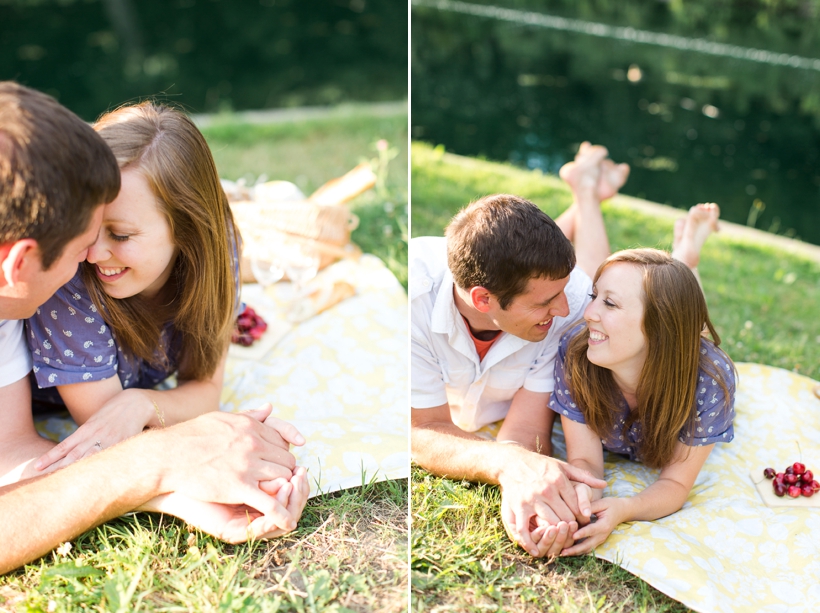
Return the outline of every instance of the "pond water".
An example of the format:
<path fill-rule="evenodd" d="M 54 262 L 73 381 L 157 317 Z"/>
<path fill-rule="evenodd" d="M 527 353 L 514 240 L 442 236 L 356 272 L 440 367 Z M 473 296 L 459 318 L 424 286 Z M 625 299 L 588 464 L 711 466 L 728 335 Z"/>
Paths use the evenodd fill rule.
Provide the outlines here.
<path fill-rule="evenodd" d="M 445 146 L 451 152 L 503 161 L 553 173 L 574 156 L 579 143 L 586 139 L 607 146 L 614 161 L 628 161 L 633 170 L 623 193 L 683 208 L 706 201 L 719 203 L 724 219 L 820 244 L 820 41 L 819 2 L 756 3 L 750 0 L 719 3 L 692 0 L 688 2 L 512 0 L 500 4 L 443 0 L 412 0 L 412 137 Z"/>
<path fill-rule="evenodd" d="M 348 101 L 393 101 L 407 98 L 407 6 L 392 0 L 331 0 L 320 2 L 300 2 L 296 0 L 0 0 L 0 79 L 12 79 L 49 93 L 88 121 L 123 103 L 155 96 L 183 105 L 194 112 L 337 104 Z"/>

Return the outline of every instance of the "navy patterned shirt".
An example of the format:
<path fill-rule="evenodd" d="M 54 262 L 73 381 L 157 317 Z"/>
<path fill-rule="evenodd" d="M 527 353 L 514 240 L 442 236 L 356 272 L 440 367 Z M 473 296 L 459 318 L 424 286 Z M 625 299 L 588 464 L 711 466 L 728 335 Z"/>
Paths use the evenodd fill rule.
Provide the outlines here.
<path fill-rule="evenodd" d="M 124 390 L 132 387 L 150 390 L 178 370 L 182 343 L 171 322 L 167 323 L 162 330 L 160 344 L 167 357 L 167 365 L 156 367 L 122 349 L 112 331 L 94 305 L 78 270 L 77 274 L 36 311 L 35 315 L 26 321 L 26 336 L 33 360 L 33 371 L 37 385 L 41 390 L 58 386 L 89 381 L 96 381 L 118 376 Z M 239 250 L 232 240 L 234 271 L 236 286 L 236 314 L 245 309 L 239 298 L 240 291 Z M 62 404 L 57 393 L 38 394 L 34 389 L 36 399 Z"/>
<path fill-rule="evenodd" d="M 734 436 L 733 428 L 735 391 L 735 374 L 731 363 L 711 341 L 701 337 L 701 353 L 706 356 L 723 379 L 730 396 L 726 398 L 717 380 L 703 370 L 699 371 L 695 403 L 692 410 L 696 414 L 693 433 L 689 431 L 688 426 L 684 426 L 677 439 L 688 446 L 704 446 L 719 442 L 730 442 Z M 585 329 L 583 322 L 570 330 L 562 337 L 555 363 L 555 390 L 550 397 L 549 408 L 558 414 L 579 423 L 586 423 L 584 415 L 571 396 L 564 369 L 567 347 L 571 339 Z M 641 423 L 634 422 L 628 430 L 625 424 L 629 415 L 629 408 L 625 398 L 621 397 L 613 431 L 601 441 L 605 450 L 628 456 L 630 460 L 639 461 L 639 443 L 641 439 Z"/>
<path fill-rule="evenodd" d="M 123 389 L 134 387 L 145 389 L 152 388 L 177 370 L 181 341 L 174 337 L 173 324 L 167 323 L 162 332 L 161 345 L 168 357 L 166 368 L 158 368 L 122 350 L 112 331 L 94 305 L 79 272 L 61 288 L 26 322 L 28 343 L 34 362 L 33 370 L 39 389 L 89 381 L 96 381 L 119 376 Z"/>

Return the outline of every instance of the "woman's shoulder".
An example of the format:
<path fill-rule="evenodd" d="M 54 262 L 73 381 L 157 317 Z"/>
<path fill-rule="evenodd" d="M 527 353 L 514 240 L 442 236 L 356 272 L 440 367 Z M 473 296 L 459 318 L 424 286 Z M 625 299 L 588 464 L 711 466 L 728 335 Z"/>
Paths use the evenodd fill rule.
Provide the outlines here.
<path fill-rule="evenodd" d="M 84 283 L 78 270 L 77 274 L 67 283 L 57 290 L 44 304 L 37 308 L 35 315 L 29 319 L 29 326 L 32 331 L 51 338 L 75 339 L 79 335 L 80 337 L 93 335 L 96 341 L 101 335 L 106 335 L 108 330 Z"/>
<path fill-rule="evenodd" d="M 734 391 L 735 381 L 735 367 L 733 361 L 724 351 L 708 338 L 702 337 L 700 343 L 700 352 L 702 356 L 700 371 L 699 375 L 702 379 L 704 376 L 713 377 L 718 377 L 724 381 L 730 391 Z"/>

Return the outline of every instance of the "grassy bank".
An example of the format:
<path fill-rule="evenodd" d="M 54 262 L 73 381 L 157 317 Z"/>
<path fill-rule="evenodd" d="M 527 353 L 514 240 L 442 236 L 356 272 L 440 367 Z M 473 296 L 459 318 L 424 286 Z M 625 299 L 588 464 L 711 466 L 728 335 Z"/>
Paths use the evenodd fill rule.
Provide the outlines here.
<path fill-rule="evenodd" d="M 280 539 L 232 547 L 190 528 L 174 518 L 144 512 L 121 518 L 83 534 L 66 547 L 0 579 L 0 611 L 260 611 L 401 611 L 407 603 L 407 480 L 396 480 L 366 485 L 309 500 L 297 531 Z M 291 180 L 308 194 L 328 180 L 340 176 L 361 161 L 378 157 L 374 143 L 385 138 L 399 155 L 389 163 L 384 189 L 363 194 L 350 204 L 362 221 L 353 238 L 363 250 L 380 256 L 406 287 L 407 167 L 407 114 L 370 120 L 363 116 L 275 125 L 243 125 L 226 116 L 204 131 L 222 177 L 234 180 L 244 176 L 251 184 L 263 174 L 272 179 Z"/>
<path fill-rule="evenodd" d="M 413 610 L 504 611 L 667 611 L 676 612 L 689 610 L 618 567 L 591 557 L 549 561 L 535 560 L 510 544 L 499 521 L 499 488 L 434 478 L 421 469 L 414 469 L 411 484 L 411 566 Z M 707 241 L 699 269 L 714 322 L 727 352 L 735 361 L 763 362 L 820 379 L 820 323 L 815 313 L 820 300 L 820 264 L 763 243 L 717 234 Z M 444 227 L 455 212 L 474 198 L 493 193 L 515 193 L 534 202 L 553 217 L 570 205 L 570 195 L 558 179 L 504 165 L 450 156 L 441 150 L 417 143 L 412 146 L 412 236 L 442 235 Z M 672 221 L 613 204 L 604 204 L 603 212 L 613 250 L 641 246 L 669 249 L 672 239 Z"/>

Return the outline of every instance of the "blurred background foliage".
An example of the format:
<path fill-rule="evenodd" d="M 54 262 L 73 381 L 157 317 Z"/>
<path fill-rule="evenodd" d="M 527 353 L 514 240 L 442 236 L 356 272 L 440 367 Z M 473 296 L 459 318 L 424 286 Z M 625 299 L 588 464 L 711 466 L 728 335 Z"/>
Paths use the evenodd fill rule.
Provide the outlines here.
<path fill-rule="evenodd" d="M 310 105 L 333 105 L 344 102 L 401 100 L 407 98 L 407 11 L 404 3 L 387 0 L 185 0 L 0 0 L 0 79 L 12 79 L 52 95 L 88 121 L 125 102 L 159 95 L 197 113 Z"/>
<path fill-rule="evenodd" d="M 425 0 L 412 0 L 412 138 L 442 145 L 456 153 L 509 162 L 538 171 L 555 172 L 574 155 L 580 141 L 590 140 L 607 145 L 614 160 L 629 162 L 633 170 L 624 193 L 683 208 L 705 201 L 719 202 L 725 219 L 820 244 L 820 60 L 820 21 L 820 0 L 495 0 L 470 0 L 488 12 L 498 9 L 496 17 L 471 15 L 430 7 Z M 527 12 L 573 20 L 571 27 L 541 27 L 526 22 Z M 669 44 L 645 44 L 629 38 L 627 29 L 669 39 Z M 685 46 L 718 44 L 717 54 L 695 51 Z M 733 57 L 731 52 L 745 52 L 758 49 L 757 61 Z M 504 9 L 519 11 L 520 19 L 504 19 Z"/>

